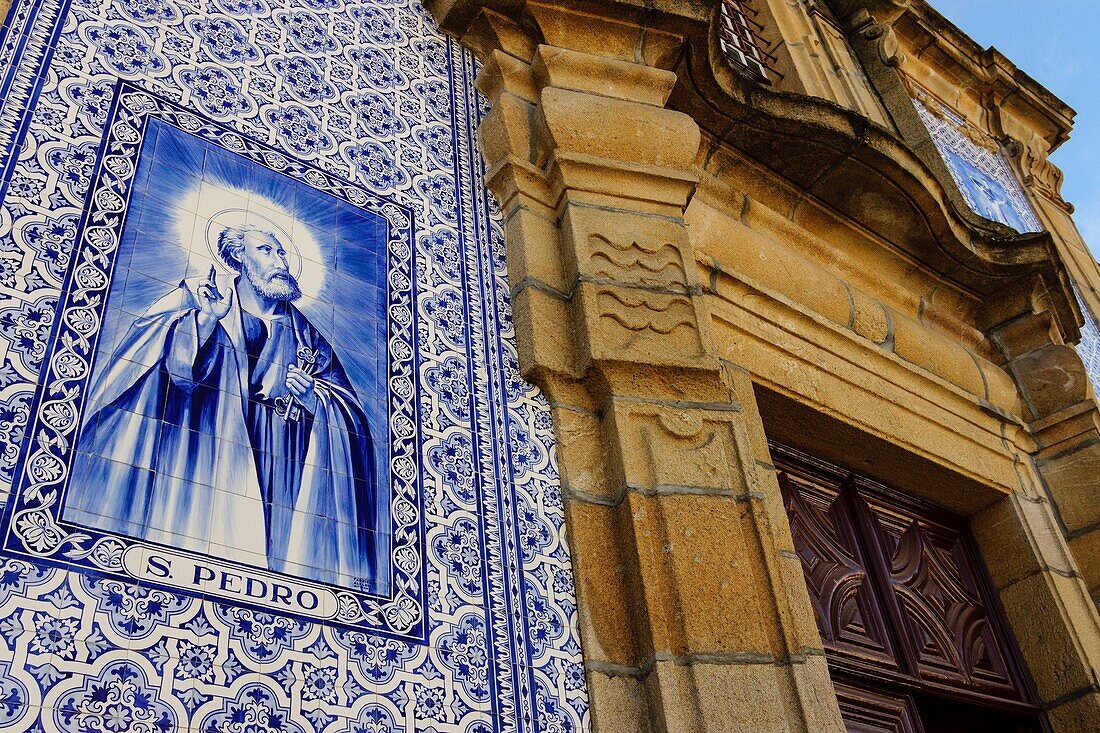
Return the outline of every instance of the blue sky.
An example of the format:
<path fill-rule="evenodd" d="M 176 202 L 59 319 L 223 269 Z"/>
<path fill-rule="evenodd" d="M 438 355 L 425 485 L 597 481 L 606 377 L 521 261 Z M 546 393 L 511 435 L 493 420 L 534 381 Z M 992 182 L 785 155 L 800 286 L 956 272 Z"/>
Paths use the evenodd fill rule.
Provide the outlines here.
<path fill-rule="evenodd" d="M 1076 207 L 1074 219 L 1094 254 L 1100 254 L 1100 81 L 1100 0 L 929 0 L 935 8 L 983 46 L 995 46 L 1021 69 L 1046 87 L 1077 111 L 1076 123 L 1070 138 L 1050 159 L 1066 173 L 1062 195 Z"/>

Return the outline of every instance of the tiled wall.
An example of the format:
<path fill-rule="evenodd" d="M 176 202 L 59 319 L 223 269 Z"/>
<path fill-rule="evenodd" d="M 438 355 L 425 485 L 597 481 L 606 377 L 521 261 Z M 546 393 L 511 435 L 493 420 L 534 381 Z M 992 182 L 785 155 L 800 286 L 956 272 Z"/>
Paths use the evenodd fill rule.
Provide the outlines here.
<path fill-rule="evenodd" d="M 1020 233 L 1041 231 L 1042 227 L 1019 182 L 1013 174 L 994 140 L 966 123 L 961 116 L 928 96 L 913 100 L 915 106 L 968 205 L 973 211 L 986 218 L 1010 226 Z"/>
<path fill-rule="evenodd" d="M 438 32 L 416 0 L 16 0 L 3 31 L 0 69 L 0 473 L 0 731 L 388 732 L 579 731 L 587 729 L 587 706 L 549 413 L 538 393 L 518 377 L 499 223 L 482 184 L 474 131 L 480 114 L 472 58 Z"/>

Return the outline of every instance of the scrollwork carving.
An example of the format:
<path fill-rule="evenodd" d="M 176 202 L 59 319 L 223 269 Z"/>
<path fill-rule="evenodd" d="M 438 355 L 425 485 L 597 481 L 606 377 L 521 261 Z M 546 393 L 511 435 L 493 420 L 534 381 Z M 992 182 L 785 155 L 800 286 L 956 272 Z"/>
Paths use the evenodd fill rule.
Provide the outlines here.
<path fill-rule="evenodd" d="M 874 44 L 880 61 L 885 65 L 891 67 L 899 67 L 905 62 L 905 56 L 891 24 L 878 22 L 866 9 L 860 9 L 850 20 L 851 29 L 865 40 Z"/>
<path fill-rule="evenodd" d="M 635 239 L 622 242 L 616 242 L 601 234 L 594 234 L 589 237 L 590 258 L 593 276 L 622 281 L 632 280 L 642 284 L 685 287 L 687 285 L 681 252 L 674 244 L 664 241 L 650 246 Z"/>
<path fill-rule="evenodd" d="M 623 329 L 636 332 L 650 331 L 656 334 L 667 335 L 681 328 L 693 328 L 695 323 L 694 310 L 689 297 L 638 292 L 629 296 L 616 291 L 606 290 L 600 293 L 601 320 L 617 323 Z"/>
<path fill-rule="evenodd" d="M 1061 190 L 1064 176 L 1063 172 L 1042 153 L 1032 147 L 1011 139 L 1005 145 L 1005 152 L 1011 157 L 1017 159 L 1024 184 L 1069 214 L 1074 213 L 1074 206 L 1062 197 Z"/>

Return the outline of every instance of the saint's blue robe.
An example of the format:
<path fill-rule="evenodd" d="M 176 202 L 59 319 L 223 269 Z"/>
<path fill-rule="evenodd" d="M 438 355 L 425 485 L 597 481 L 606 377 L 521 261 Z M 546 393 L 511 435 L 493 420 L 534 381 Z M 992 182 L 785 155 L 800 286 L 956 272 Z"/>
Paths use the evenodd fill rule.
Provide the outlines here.
<path fill-rule="evenodd" d="M 238 307 L 239 297 L 208 339 L 201 344 L 196 322 L 198 280 L 187 280 L 138 318 L 98 374 L 89 401 L 62 515 L 67 521 L 251 564 L 299 577 L 360 589 L 377 589 L 381 539 L 377 535 L 377 510 L 373 444 L 366 416 L 330 343 L 290 302 L 281 303 L 274 317 L 261 319 Z M 286 373 L 289 365 L 301 367 L 316 380 L 317 409 L 313 415 L 295 403 L 293 419 L 286 419 Z"/>

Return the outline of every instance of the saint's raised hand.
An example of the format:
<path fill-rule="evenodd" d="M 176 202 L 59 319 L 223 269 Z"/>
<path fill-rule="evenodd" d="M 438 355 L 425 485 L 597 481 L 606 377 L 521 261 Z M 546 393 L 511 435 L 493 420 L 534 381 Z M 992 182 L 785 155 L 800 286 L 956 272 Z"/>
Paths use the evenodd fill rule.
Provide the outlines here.
<path fill-rule="evenodd" d="M 198 287 L 198 300 L 201 319 L 211 325 L 225 317 L 231 308 L 233 301 L 233 293 L 231 289 L 227 296 L 223 296 L 217 288 L 215 267 L 211 265 L 207 278 Z"/>

